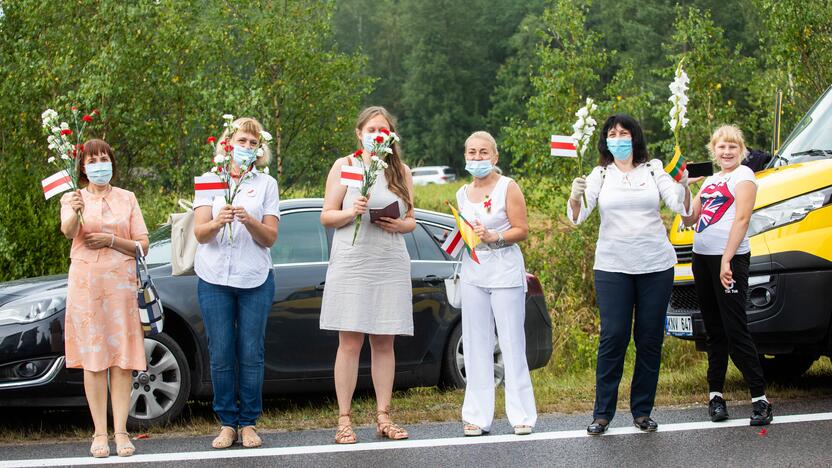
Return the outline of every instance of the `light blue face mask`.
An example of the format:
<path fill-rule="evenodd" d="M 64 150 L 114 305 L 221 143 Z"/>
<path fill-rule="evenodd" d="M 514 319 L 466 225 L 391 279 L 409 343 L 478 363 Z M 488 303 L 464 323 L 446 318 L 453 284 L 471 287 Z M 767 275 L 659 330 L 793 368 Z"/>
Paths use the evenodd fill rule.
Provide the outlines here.
<path fill-rule="evenodd" d="M 112 162 L 101 162 L 99 163 L 91 163 L 85 165 L 85 169 L 89 182 L 95 185 L 107 185 L 110 181 L 112 177 Z"/>
<path fill-rule="evenodd" d="M 608 138 L 606 141 L 608 149 L 615 159 L 622 160 L 626 160 L 632 153 L 632 139 L 628 137 L 623 138 Z"/>
<path fill-rule="evenodd" d="M 375 139 L 382 134 L 379 133 L 364 133 L 362 140 L 363 149 L 368 153 L 372 152 L 375 144 Z"/>
<path fill-rule="evenodd" d="M 490 160 L 480 160 L 478 161 L 467 161 L 465 167 L 466 171 L 470 173 L 473 177 L 478 178 L 483 178 L 487 176 L 494 170 L 494 166 L 492 164 Z"/>
<path fill-rule="evenodd" d="M 256 158 L 255 150 L 235 145 L 233 147 L 232 156 L 235 163 L 241 168 L 247 168 Z"/>

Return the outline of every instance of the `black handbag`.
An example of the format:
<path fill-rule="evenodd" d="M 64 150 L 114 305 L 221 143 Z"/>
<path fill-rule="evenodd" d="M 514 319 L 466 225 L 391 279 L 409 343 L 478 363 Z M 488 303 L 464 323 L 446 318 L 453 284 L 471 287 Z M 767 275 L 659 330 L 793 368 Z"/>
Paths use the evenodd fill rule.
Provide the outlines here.
<path fill-rule="evenodd" d="M 164 314 L 162 304 L 156 289 L 149 274 L 143 251 L 139 243 L 136 242 L 135 256 L 136 262 L 136 273 L 138 285 L 137 295 L 140 321 L 146 337 L 152 335 L 162 332 L 164 321 Z"/>

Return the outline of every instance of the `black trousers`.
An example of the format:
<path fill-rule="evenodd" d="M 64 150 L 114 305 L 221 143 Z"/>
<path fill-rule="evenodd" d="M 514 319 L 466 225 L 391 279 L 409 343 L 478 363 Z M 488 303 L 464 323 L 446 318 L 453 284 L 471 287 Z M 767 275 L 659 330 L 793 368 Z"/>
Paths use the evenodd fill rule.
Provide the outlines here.
<path fill-rule="evenodd" d="M 670 269 L 663 271 L 644 274 L 629 274 L 594 270 L 597 303 L 599 307 L 601 324 L 596 373 L 596 397 L 593 415 L 595 419 L 612 420 L 616 410 L 619 383 L 622 377 L 626 352 L 632 335 L 636 348 L 635 363 L 631 386 L 630 409 L 633 418 L 649 416 L 652 412 L 660 370 L 666 311 L 672 289 L 674 270 Z"/>
<path fill-rule="evenodd" d="M 748 329 L 745 307 L 748 289 L 748 283 L 750 254 L 735 255 L 731 262 L 732 275 L 735 282 L 733 289 L 726 290 L 719 280 L 722 255 L 701 255 L 693 253 L 692 267 L 698 299 L 707 335 L 708 363 L 707 378 L 710 392 L 723 392 L 729 356 L 742 374 L 749 388 L 752 398 L 764 395 L 766 385 L 757 351 Z"/>

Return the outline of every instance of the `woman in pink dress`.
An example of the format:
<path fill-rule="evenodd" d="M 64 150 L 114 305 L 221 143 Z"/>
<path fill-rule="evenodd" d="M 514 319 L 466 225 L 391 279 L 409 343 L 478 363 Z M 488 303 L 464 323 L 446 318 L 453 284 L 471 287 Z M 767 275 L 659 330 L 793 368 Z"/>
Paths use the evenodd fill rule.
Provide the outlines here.
<path fill-rule="evenodd" d="M 110 185 L 116 165 L 112 149 L 104 140 L 92 139 L 83 145 L 80 163 L 80 182 L 88 182 L 85 188 L 64 194 L 61 199 L 61 230 L 68 239 L 72 239 L 65 324 L 65 352 L 67 368 L 84 368 L 84 386 L 95 429 L 90 452 L 93 457 L 109 457 L 107 421 L 108 383 L 112 407 L 115 442 L 119 456 L 131 456 L 135 450 L 125 429 L 132 388 L 132 370 L 145 370 L 144 334 L 139 319 L 136 293 L 137 285 L 134 254 L 136 244 L 140 244 L 146 253 L 148 248 L 148 233 L 135 194 Z M 82 214 L 83 224 L 79 223 L 78 211 Z"/>

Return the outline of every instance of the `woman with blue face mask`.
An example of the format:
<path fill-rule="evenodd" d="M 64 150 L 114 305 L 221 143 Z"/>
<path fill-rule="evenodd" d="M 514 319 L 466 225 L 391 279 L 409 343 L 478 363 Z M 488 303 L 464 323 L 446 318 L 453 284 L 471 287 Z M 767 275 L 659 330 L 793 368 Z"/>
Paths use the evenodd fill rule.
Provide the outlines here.
<path fill-rule="evenodd" d="M 394 345 L 395 335 L 412 336 L 414 327 L 410 262 L 404 236 L 417 228 L 413 210 L 413 183 L 410 169 L 402 160 L 400 144 L 393 145 L 389 154 L 380 156 L 388 166 L 378 173 L 377 178 L 367 197 L 362 196 L 359 188 L 343 185 L 340 180 L 342 168 L 346 166 L 365 168 L 371 164 L 373 140 L 384 132 L 396 132 L 394 118 L 384 107 L 370 106 L 359 113 L 355 126 L 356 143 L 361 148 L 351 155 L 337 159 L 332 166 L 327 178 L 323 208 L 320 219 L 323 226 L 334 229 L 320 316 L 320 329 L 337 332 L 339 342 L 334 365 L 334 379 L 339 412 L 335 440 L 339 444 L 354 444 L 358 439 L 351 422 L 351 402 L 357 382 L 360 355 L 366 336 L 370 346 L 372 379 L 376 398 L 376 434 L 387 439 L 398 440 L 409 438 L 408 431 L 391 421 L 390 408 L 396 367 Z M 394 206 L 399 216 L 379 218 L 372 223 L 368 209 L 381 209 Z M 357 216 L 363 216 L 359 231 L 353 244 L 354 221 Z"/>
<path fill-rule="evenodd" d="M 615 415 L 618 388 L 622 375 L 626 351 L 632 334 L 636 349 L 634 372 L 631 385 L 630 409 L 636 427 L 647 432 L 655 431 L 659 425 L 651 418 L 660 366 L 666 310 L 672 288 L 676 256 L 660 214 L 660 201 L 676 213 L 690 214 L 691 198 L 686 170 L 678 184 L 664 171 L 662 162 L 657 159 L 650 160 L 642 130 L 637 121 L 626 115 L 619 114 L 608 117 L 601 131 L 598 146 L 600 154 L 599 163 L 586 178 L 579 177 L 574 180 L 567 208 L 568 217 L 575 225 L 585 221 L 595 207 L 599 207 L 600 225 L 594 263 L 596 299 L 600 312 L 601 327 L 596 372 L 596 396 L 592 422 L 587 428 L 588 435 L 601 435 Z"/>
<path fill-rule="evenodd" d="M 469 136 L 465 143 L 466 170 L 472 175 L 472 182 L 460 188 L 456 195 L 458 208 L 464 217 L 471 222 L 481 242 L 475 249 L 478 263 L 467 253 L 463 253 L 460 277 L 460 290 L 462 306 L 462 334 L 466 375 L 465 397 L 462 409 L 463 431 L 466 436 L 478 436 L 491 430 L 494 415 L 495 393 L 493 352 L 498 340 L 505 368 L 505 397 L 506 413 L 516 435 L 523 435 L 532 433 L 537 417 L 534 396 L 526 356 L 525 331 L 524 327 L 525 309 L 526 275 L 523 256 L 518 244 L 528 237 L 528 224 L 524 197 L 517 183 L 497 171 L 498 152 L 494 138 L 488 132 L 478 131 Z"/>
<path fill-rule="evenodd" d="M 61 199 L 61 232 L 73 242 L 70 253 L 71 263 L 68 275 L 64 337 L 66 368 L 84 368 L 84 387 L 95 430 L 89 454 L 95 457 L 109 457 L 107 418 L 108 388 L 112 408 L 114 435 L 118 456 L 130 456 L 136 451 L 125 428 L 132 389 L 132 372 L 146 370 L 143 330 L 140 323 L 136 293 L 135 247 L 138 243 L 146 253 L 148 248 L 148 232 L 134 193 L 111 185 L 117 163 L 112 149 L 104 140 L 92 139 L 82 145 L 80 160 L 80 181 L 88 183 L 85 188 L 64 194 Z M 77 212 L 82 212 L 84 223 L 80 224 Z"/>
<path fill-rule="evenodd" d="M 262 411 L 262 388 L 264 376 L 264 342 L 266 323 L 275 292 L 275 284 L 270 248 L 277 241 L 280 213 L 277 181 L 259 168 L 267 167 L 270 157 L 269 148 L 262 136 L 263 126 L 254 118 L 239 118 L 222 134 L 217 147 L 218 157 L 231 157 L 231 184 L 240 187 L 232 205 L 227 205 L 223 196 L 207 196 L 198 194 L 194 202 L 194 234 L 199 243 L 194 260 L 194 269 L 198 279 L 198 298 L 208 340 L 213 394 L 213 408 L 221 423 L 220 432 L 211 445 L 217 449 L 229 448 L 237 439 L 238 431 L 243 447 L 259 447 L 263 443 L 256 431 L 256 423 Z M 253 164 L 254 168 L 246 175 L 246 170 Z M 233 238 L 224 227 L 230 228 Z"/>

